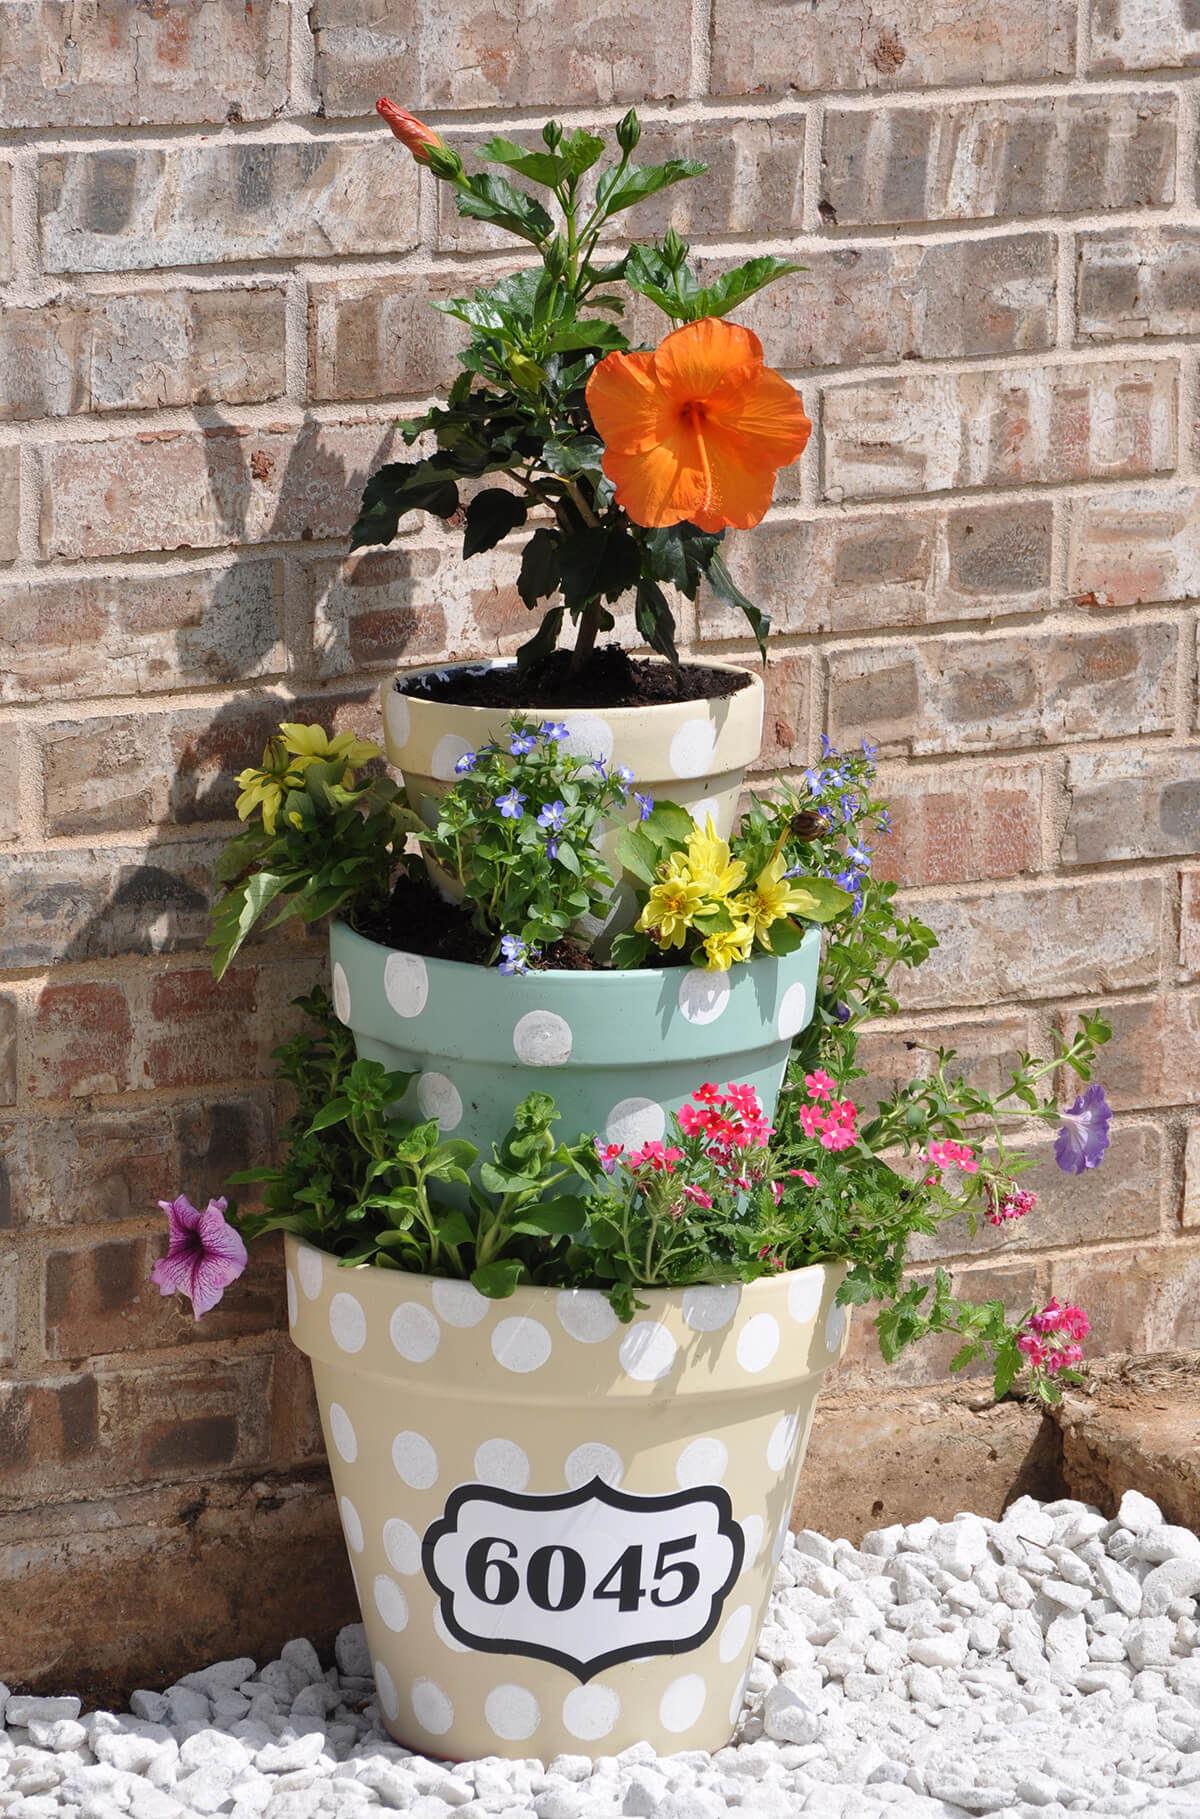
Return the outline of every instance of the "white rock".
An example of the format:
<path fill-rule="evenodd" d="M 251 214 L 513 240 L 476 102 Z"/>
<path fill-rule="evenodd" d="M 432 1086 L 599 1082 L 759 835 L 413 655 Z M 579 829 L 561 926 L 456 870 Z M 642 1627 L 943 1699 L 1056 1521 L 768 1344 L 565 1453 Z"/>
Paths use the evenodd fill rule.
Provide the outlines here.
<path fill-rule="evenodd" d="M 1123 1566 L 1111 1558 L 1107 1558 L 1095 1568 L 1096 1582 L 1100 1590 L 1127 1616 L 1136 1616 L 1140 1613 L 1143 1593 L 1141 1584 L 1136 1577 Z"/>
<path fill-rule="evenodd" d="M 324 1672 L 319 1656 L 309 1639 L 297 1638 L 285 1643 L 280 1652 L 280 1659 L 287 1666 L 301 1676 L 306 1684 L 322 1679 Z"/>
<path fill-rule="evenodd" d="M 262 1772 L 280 1774 L 304 1768 L 314 1764 L 323 1753 L 326 1742 L 322 1731 L 315 1731 L 304 1735 L 281 1738 L 279 1742 L 264 1746 L 255 1753 L 254 1766 Z"/>
<path fill-rule="evenodd" d="M 1090 1588 L 1071 1584 L 1062 1579 L 1046 1578 L 1040 1582 L 1040 1594 L 1053 1604 L 1071 1611 L 1082 1612 L 1091 1601 L 1092 1594 Z"/>
<path fill-rule="evenodd" d="M 1192 1599 L 1200 1595 L 1200 1556 L 1190 1557 L 1170 1558 L 1152 1568 L 1143 1582 L 1141 1612 L 1145 1617 L 1155 1617 L 1165 1612 L 1170 1604 L 1181 1599 Z"/>
<path fill-rule="evenodd" d="M 335 1642 L 335 1658 L 342 1675 L 369 1678 L 374 1671 L 363 1624 L 344 1626 L 339 1632 Z"/>
<path fill-rule="evenodd" d="M 797 1552 L 815 1560 L 824 1566 L 831 1567 L 835 1564 L 834 1544 L 821 1534 L 807 1530 L 801 1530 L 792 1537 L 793 1548 Z"/>
<path fill-rule="evenodd" d="M 33 1720 L 51 1722 L 61 1719 L 77 1719 L 81 1708 L 81 1701 L 76 1697 L 45 1697 L 9 1694 L 5 1710 L 5 1721 L 8 1727 L 26 1726 Z"/>
<path fill-rule="evenodd" d="M 814 1741 L 821 1728 L 820 1717 L 801 1688 L 807 1686 L 807 1682 L 797 1683 L 792 1673 L 784 1673 L 768 1692 L 764 1703 L 762 1719 L 766 1734 L 774 1740 L 799 1744 L 808 1744 Z"/>
<path fill-rule="evenodd" d="M 1173 1658 L 1174 1624 L 1164 1616 L 1137 1619 L 1129 1625 L 1126 1642 L 1128 1659 L 1135 1669 L 1169 1665 Z"/>
<path fill-rule="evenodd" d="M 961 1579 L 967 1579 L 975 1567 L 982 1564 L 988 1557 L 988 1532 L 981 1519 L 973 1515 L 956 1518 L 953 1523 L 940 1526 L 937 1533 L 930 1540 L 929 1551 L 938 1564 Z"/>
<path fill-rule="evenodd" d="M 912 1660 L 930 1668 L 956 1668 L 963 1663 L 967 1646 L 967 1637 L 962 1631 L 947 1631 L 928 1637 L 909 1637 L 908 1652 Z"/>
<path fill-rule="evenodd" d="M 252 1659 L 244 1657 L 222 1661 L 180 1677 L 179 1685 L 195 1688 L 210 1697 L 223 1690 L 236 1689 L 256 1672 L 256 1664 Z"/>
<path fill-rule="evenodd" d="M 62 1718 L 50 1721 L 31 1719 L 28 1725 L 30 1741 L 39 1747 L 57 1753 L 78 1749 L 87 1743 L 88 1733 L 86 1727 L 74 1719 Z"/>
<path fill-rule="evenodd" d="M 1139 1492 L 1131 1489 L 1123 1495 L 1117 1514 L 1117 1521 L 1123 1528 L 1136 1532 L 1164 1527 L 1163 1516 L 1157 1504 Z"/>

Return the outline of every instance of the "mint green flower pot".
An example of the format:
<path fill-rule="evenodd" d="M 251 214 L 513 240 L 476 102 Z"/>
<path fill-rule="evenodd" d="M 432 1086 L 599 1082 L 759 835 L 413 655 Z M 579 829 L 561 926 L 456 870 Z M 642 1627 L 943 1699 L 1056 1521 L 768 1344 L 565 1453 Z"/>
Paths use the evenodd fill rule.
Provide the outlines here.
<path fill-rule="evenodd" d="M 810 929 L 799 949 L 784 958 L 763 955 L 721 974 L 679 967 L 631 971 L 549 971 L 504 977 L 496 968 L 425 958 L 382 946 L 335 922 L 331 929 L 333 996 L 337 1017 L 353 1031 L 359 1056 L 417 1075 L 402 1106 L 410 1116 L 437 1117 L 442 1133 L 458 1132 L 486 1155 L 511 1127 L 515 1106 L 535 1089 L 551 1093 L 563 1117 L 556 1132 L 568 1141 L 588 1131 L 632 1148 L 666 1135 L 669 1118 L 704 1081 L 750 1083 L 769 1117 L 773 1113 L 793 1038 L 812 1018 L 820 950 L 820 930 Z"/>

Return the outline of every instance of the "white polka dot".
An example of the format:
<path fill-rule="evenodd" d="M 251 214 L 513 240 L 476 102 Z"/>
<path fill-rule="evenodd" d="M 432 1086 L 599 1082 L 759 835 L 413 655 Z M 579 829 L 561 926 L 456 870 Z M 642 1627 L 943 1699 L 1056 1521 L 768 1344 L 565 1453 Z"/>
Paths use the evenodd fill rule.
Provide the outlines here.
<path fill-rule="evenodd" d="M 702 968 L 693 968 L 684 973 L 679 987 L 678 1000 L 680 1012 L 686 1021 L 695 1025 L 707 1025 L 718 1019 L 726 1009 L 730 998 L 730 984 L 728 971 L 708 971 Z"/>
<path fill-rule="evenodd" d="M 574 1688 L 563 1700 L 562 1719 L 567 1732 L 581 1741 L 596 1741 L 612 1733 L 620 1713 L 620 1699 L 615 1690 L 600 1683 L 592 1683 Z"/>
<path fill-rule="evenodd" d="M 453 1131 L 461 1121 L 463 1114 L 463 1103 L 459 1092 L 446 1076 L 438 1072 L 426 1072 L 419 1076 L 416 1089 L 417 1103 L 423 1117 L 427 1119 L 436 1119 L 441 1131 Z"/>
<path fill-rule="evenodd" d="M 570 1489 L 577 1489 L 597 1478 L 614 1488 L 620 1484 L 624 1474 L 624 1462 L 616 1451 L 603 1443 L 589 1442 L 576 1447 L 567 1457 L 564 1467 L 564 1477 Z"/>
<path fill-rule="evenodd" d="M 513 1441 L 497 1437 L 481 1444 L 474 1456 L 475 1477 L 481 1482 L 517 1492 L 524 1491 L 531 1474 L 530 1462 L 524 1450 Z"/>
<path fill-rule="evenodd" d="M 636 1381 L 649 1382 L 660 1380 L 669 1373 L 675 1361 L 677 1350 L 676 1343 L 666 1326 L 654 1321 L 644 1320 L 633 1323 L 620 1347 L 619 1358 L 626 1375 Z"/>
<path fill-rule="evenodd" d="M 419 1573 L 421 1569 L 421 1549 L 420 1538 L 411 1524 L 400 1518 L 391 1518 L 384 1524 L 383 1539 L 385 1551 L 390 1564 L 399 1573 L 410 1576 Z"/>
<path fill-rule="evenodd" d="M 454 1720 L 454 1710 L 452 1702 L 445 1692 L 432 1680 L 422 1678 L 413 1683 L 410 1696 L 413 1713 L 418 1724 L 429 1733 L 440 1736 L 449 1730 Z"/>
<path fill-rule="evenodd" d="M 468 1654 L 474 1652 L 466 1645 L 453 1636 L 446 1626 L 442 1613 L 440 1603 L 434 1605 L 433 1618 L 433 1628 L 438 1638 L 444 1646 L 453 1652 L 463 1654 Z"/>
<path fill-rule="evenodd" d="M 719 1634 L 719 1654 L 722 1662 L 730 1662 L 740 1654 L 748 1638 L 752 1616 L 752 1607 L 747 1603 L 737 1607 L 726 1620 Z"/>
<path fill-rule="evenodd" d="M 569 1059 L 572 1050 L 573 1036 L 570 1027 L 564 1018 L 548 1010 L 533 1010 L 522 1016 L 516 1024 L 513 1033 L 513 1048 L 518 1059 L 526 1065 L 536 1067 L 550 1067 L 562 1065 Z"/>
<path fill-rule="evenodd" d="M 407 1597 L 401 1588 L 387 1575 L 380 1574 L 375 1577 L 373 1584 L 373 1593 L 375 1605 L 381 1619 L 391 1631 L 400 1632 L 406 1628 L 409 1618 L 409 1611 Z"/>
<path fill-rule="evenodd" d="M 332 1336 L 339 1348 L 348 1353 L 356 1353 L 362 1349 L 366 1340 L 366 1320 L 362 1305 L 351 1295 L 343 1291 L 335 1294 L 331 1301 L 329 1311 L 329 1323 Z"/>
<path fill-rule="evenodd" d="M 707 821 L 711 818 L 715 829 L 720 830 L 724 805 L 718 798 L 705 796 L 688 805 L 688 811 L 696 825 L 702 830 L 706 829 Z"/>
<path fill-rule="evenodd" d="M 438 1473 L 438 1460 L 433 1446 L 421 1435 L 408 1429 L 397 1435 L 392 1446 L 393 1465 L 401 1479 L 413 1489 L 422 1490 L 430 1488 L 436 1480 Z"/>
<path fill-rule="evenodd" d="M 766 1450 L 767 1463 L 772 1471 L 781 1471 L 791 1457 L 799 1431 L 799 1415 L 793 1412 L 780 1418 L 773 1429 Z"/>
<path fill-rule="evenodd" d="M 334 964 L 332 977 L 334 1010 L 339 1020 L 344 1024 L 349 1024 L 351 1015 L 351 996 L 347 976 L 340 962 Z"/>
<path fill-rule="evenodd" d="M 556 1298 L 556 1311 L 560 1323 L 569 1336 L 580 1343 L 589 1344 L 605 1341 L 616 1331 L 620 1323 L 606 1295 L 597 1290 L 570 1289 L 559 1292 Z"/>
<path fill-rule="evenodd" d="M 701 1485 L 721 1482 L 728 1467 L 728 1450 L 723 1442 L 713 1437 L 702 1437 L 691 1442 L 685 1447 L 676 1464 L 675 1473 L 677 1483 L 682 1490 Z"/>
<path fill-rule="evenodd" d="M 362 1553 L 365 1543 L 364 1534 L 361 1519 L 355 1506 L 348 1497 L 342 1496 L 339 1506 L 344 1533 L 349 1546 L 355 1553 Z"/>
<path fill-rule="evenodd" d="M 429 976 L 425 960 L 421 956 L 402 952 L 391 952 L 385 964 L 384 973 L 384 991 L 388 1004 L 402 1018 L 412 1018 L 419 1015 L 427 1002 L 429 990 Z"/>
<path fill-rule="evenodd" d="M 724 1285 L 705 1285 L 685 1289 L 682 1300 L 683 1318 L 688 1327 L 697 1332 L 711 1332 L 725 1327 L 733 1318 L 739 1305 L 740 1289 L 736 1284 Z"/>
<path fill-rule="evenodd" d="M 432 1296 L 437 1313 L 445 1323 L 458 1328 L 468 1328 L 476 1326 L 485 1318 L 493 1303 L 483 1295 L 468 1281 L 437 1279 L 432 1283 Z"/>
<path fill-rule="evenodd" d="M 736 1354 L 739 1365 L 748 1373 L 755 1374 L 767 1368 L 773 1359 L 779 1347 L 781 1336 L 778 1322 L 771 1314 L 762 1313 L 752 1317 L 739 1333 L 736 1345 Z"/>
<path fill-rule="evenodd" d="M 298 1250 L 296 1259 L 300 1286 L 307 1299 L 314 1300 L 320 1295 L 322 1284 L 322 1259 L 318 1252 L 306 1246 L 301 1246 Z"/>
<path fill-rule="evenodd" d="M 824 1290 L 824 1271 L 819 1265 L 795 1273 L 789 1283 L 787 1294 L 788 1313 L 797 1323 L 804 1324 L 810 1322 L 818 1311 Z"/>
<path fill-rule="evenodd" d="M 845 1307 L 835 1304 L 830 1310 L 826 1320 L 824 1333 L 825 1345 L 830 1353 L 837 1352 L 844 1336 L 846 1325 Z"/>
<path fill-rule="evenodd" d="M 289 1325 L 293 1327 L 296 1325 L 298 1316 L 298 1294 L 296 1280 L 292 1271 L 289 1267 L 286 1271 L 286 1288 L 287 1306 Z"/>
<path fill-rule="evenodd" d="M 757 1557 L 762 1545 L 764 1526 L 762 1516 L 754 1513 L 741 1522 L 744 1539 L 743 1569 L 751 1566 Z"/>
<path fill-rule="evenodd" d="M 729 1712 L 729 1722 L 733 1727 L 738 1723 L 743 1707 L 749 1674 L 749 1669 L 739 1682 L 732 1697 Z"/>
<path fill-rule="evenodd" d="M 683 722 L 672 737 L 669 749 L 669 761 L 672 774 L 680 778 L 698 777 L 710 773 L 716 744 L 717 732 L 715 724 L 707 718 L 692 718 Z"/>
<path fill-rule="evenodd" d="M 416 1302 L 404 1302 L 394 1310 L 389 1323 L 389 1334 L 394 1348 L 400 1356 L 413 1363 L 424 1363 L 434 1355 L 440 1342 L 441 1332 L 439 1322 L 431 1310 Z"/>
<path fill-rule="evenodd" d="M 431 774 L 437 780 L 452 783 L 456 780 L 455 767 L 461 757 L 472 749 L 467 740 L 458 734 L 447 733 L 436 743 L 431 760 Z"/>
<path fill-rule="evenodd" d="M 808 993 L 803 981 L 796 981 L 785 992 L 779 1008 L 777 1023 L 778 1033 L 781 1039 L 790 1040 L 806 1025 L 808 1017 Z"/>
<path fill-rule="evenodd" d="M 330 1405 L 329 1416 L 329 1426 L 334 1445 L 338 1453 L 346 1463 L 354 1463 L 358 1453 L 358 1442 L 356 1433 L 350 1417 L 342 1406 L 336 1402 Z"/>
<path fill-rule="evenodd" d="M 597 715 L 572 714 L 564 721 L 568 728 L 568 738 L 560 743 L 559 750 L 573 756 L 604 760 L 606 764 L 614 755 L 615 737 L 611 724 Z"/>
<path fill-rule="evenodd" d="M 662 1106 L 654 1101 L 641 1097 L 630 1097 L 617 1102 L 609 1112 L 605 1124 L 605 1134 L 608 1142 L 622 1144 L 631 1149 L 639 1148 L 648 1141 L 663 1140 L 666 1127 L 666 1115 Z"/>
<path fill-rule="evenodd" d="M 525 1374 L 536 1370 L 546 1363 L 551 1354 L 552 1342 L 550 1334 L 544 1325 L 528 1317 L 513 1316 L 499 1321 L 492 1335 L 491 1348 L 496 1361 L 504 1368 L 519 1374 Z"/>
<path fill-rule="evenodd" d="M 540 1705 L 531 1691 L 518 1685 L 505 1683 L 495 1687 L 489 1694 L 485 1702 L 485 1719 L 496 1736 L 506 1741 L 520 1741 L 529 1738 L 538 1727 L 541 1719 Z"/>
<path fill-rule="evenodd" d="M 660 1701 L 659 1716 L 664 1729 L 674 1734 L 682 1733 L 692 1728 L 698 1720 L 705 1704 L 707 1689 L 703 1677 L 698 1674 L 688 1674 L 678 1678 L 668 1686 Z"/>
<path fill-rule="evenodd" d="M 376 1661 L 374 1665 L 374 1673 L 378 1698 L 381 1708 L 387 1717 L 393 1721 L 398 1718 L 400 1706 L 397 1691 L 392 1677 L 383 1663 Z"/>
<path fill-rule="evenodd" d="M 408 741 L 411 731 L 411 714 L 408 698 L 398 689 L 394 687 L 387 692 L 385 714 L 389 738 L 395 747 L 402 748 Z"/>

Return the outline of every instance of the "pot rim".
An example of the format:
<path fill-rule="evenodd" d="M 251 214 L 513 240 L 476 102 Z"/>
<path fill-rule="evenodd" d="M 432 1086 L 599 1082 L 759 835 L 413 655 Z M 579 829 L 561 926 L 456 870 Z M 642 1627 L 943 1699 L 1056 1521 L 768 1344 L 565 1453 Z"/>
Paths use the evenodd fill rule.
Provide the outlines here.
<path fill-rule="evenodd" d="M 516 656 L 493 658 L 473 658 L 396 670 L 385 687 L 403 695 L 409 703 L 460 713 L 477 713 L 495 716 L 498 712 L 513 713 L 521 711 L 519 707 L 505 710 L 490 706 L 434 700 L 422 693 L 412 693 L 408 685 L 427 677 L 440 677 L 458 674 L 486 675 L 496 670 L 515 668 Z M 747 691 L 763 690 L 763 674 L 748 663 L 715 656 L 694 663 L 693 667 L 723 671 L 747 677 L 749 682 L 730 696 L 715 697 L 699 696 L 688 702 L 633 703 L 604 707 L 593 704 L 581 704 L 574 707 L 558 706 L 528 710 L 538 713 L 642 714 L 693 708 L 701 701 L 735 698 Z M 639 659 L 662 666 L 668 661 L 655 653 L 639 654 Z"/>

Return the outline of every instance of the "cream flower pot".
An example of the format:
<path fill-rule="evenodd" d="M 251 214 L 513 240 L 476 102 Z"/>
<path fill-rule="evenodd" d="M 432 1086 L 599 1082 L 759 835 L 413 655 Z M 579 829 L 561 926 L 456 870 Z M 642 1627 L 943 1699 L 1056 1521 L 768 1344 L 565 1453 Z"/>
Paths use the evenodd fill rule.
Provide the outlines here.
<path fill-rule="evenodd" d="M 311 1359 L 334 1482 L 386 1725 L 399 1742 L 435 1757 L 609 1755 L 644 1739 L 661 1752 L 722 1746 L 732 1732 L 779 1557 L 821 1380 L 846 1343 L 847 1316 L 833 1301 L 845 1269 L 822 1265 L 745 1285 L 642 1291 L 647 1307 L 623 1326 L 599 1291 L 522 1288 L 506 1301 L 486 1301 L 469 1284 L 361 1266 L 351 1269 L 288 1237 L 287 1284 L 292 1339 Z"/>

